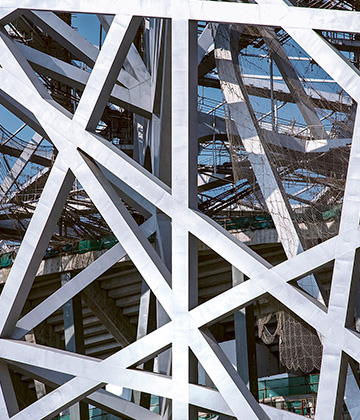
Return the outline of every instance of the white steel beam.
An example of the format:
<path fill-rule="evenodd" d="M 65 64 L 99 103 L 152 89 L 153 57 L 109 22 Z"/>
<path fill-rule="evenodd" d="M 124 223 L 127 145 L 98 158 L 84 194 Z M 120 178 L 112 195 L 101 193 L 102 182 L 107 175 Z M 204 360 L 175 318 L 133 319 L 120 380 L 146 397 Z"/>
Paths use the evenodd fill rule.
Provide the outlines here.
<path fill-rule="evenodd" d="M 34 328 L 67 302 L 69 300 L 79 293 L 97 278 L 121 259 L 126 256 L 126 252 L 118 242 L 109 250 L 73 278 L 71 282 L 67 283 L 47 298 L 18 321 L 12 335 L 12 339 L 19 339 L 26 333 Z M 145 236 L 150 236 L 155 230 L 154 217 L 143 224 L 141 228 Z"/>
<path fill-rule="evenodd" d="M 231 45 L 231 29 L 224 25 L 218 25 L 215 41 L 215 54 L 222 90 L 237 130 L 248 156 L 250 162 L 268 209 L 274 221 L 281 242 L 288 257 L 292 257 L 303 251 L 299 229 L 278 174 L 270 162 L 266 142 L 256 122 L 248 96 L 245 89 L 237 62 L 237 53 Z M 310 293 L 314 294 L 310 287 Z"/>
<path fill-rule="evenodd" d="M 251 105 L 244 86 L 238 66 L 236 53 L 230 44 L 231 29 L 224 25 L 219 25 L 215 36 L 215 56 L 222 90 L 238 133 L 244 146 L 261 191 L 278 232 L 279 237 L 287 256 L 292 257 L 303 250 L 299 239 L 298 228 L 278 174 L 270 162 L 266 142 L 256 124 Z"/>
<path fill-rule="evenodd" d="M 48 394 L 38 401 L 20 412 L 16 419 L 21 420 L 27 416 L 35 418 L 38 416 L 42 419 L 49 419 L 58 412 L 64 409 L 100 388 L 104 384 L 94 381 L 77 377 L 72 379 L 54 391 Z M 124 367 L 130 366 L 136 363 L 141 363 L 141 361 L 168 346 L 172 339 L 171 324 L 168 324 L 125 348 L 107 359 L 111 364 L 120 362 L 120 365 Z M 77 363 L 80 367 L 82 363 Z"/>
<path fill-rule="evenodd" d="M 110 94 L 117 79 L 133 39 L 140 24 L 140 18 L 130 18 L 124 21 L 124 18 L 119 18 L 115 17 L 113 21 L 103 46 L 99 54 L 98 59 L 90 76 L 74 116 L 74 121 L 81 125 L 87 130 L 94 131 L 98 124 L 109 98 Z M 97 71 L 103 67 L 112 69 L 106 73 Z M 120 39 L 120 42 L 115 42 Z"/>
<path fill-rule="evenodd" d="M 129 75 L 133 74 L 138 82 L 144 83 L 149 80 L 151 76 L 148 71 L 137 49 L 133 43 L 132 43 L 130 47 L 129 52 L 124 62 L 124 68 Z M 107 33 L 113 20 L 113 17 L 109 15 L 98 15 L 98 18 L 102 26 L 106 33 Z"/>
<path fill-rule="evenodd" d="M 191 330 L 192 338 L 190 345 L 195 354 L 199 359 L 202 365 L 231 410 L 238 419 L 244 417 L 248 419 L 270 420 L 267 415 L 259 405 L 229 361 L 219 346 L 210 335 L 208 331 Z"/>
<path fill-rule="evenodd" d="M 356 101 L 360 98 L 358 84 L 359 73 L 350 66 L 312 30 L 317 29 L 360 31 L 359 13 L 290 7 L 285 3 L 268 5 L 197 1 L 158 1 L 156 8 L 151 0 L 137 0 L 126 2 L 73 1 L 57 0 L 52 7 L 54 11 L 74 11 L 116 15 L 111 29 L 95 64 L 74 118 L 58 106 L 40 84 L 36 75 L 15 44 L 2 34 L 0 38 L 0 66 L 1 101 L 18 115 L 29 119 L 32 125 L 55 145 L 59 155 L 0 299 L 0 325 L 4 337 L 21 336 L 22 331 L 14 329 L 55 223 L 75 174 L 170 317 L 169 322 L 103 361 L 12 340 L 1 339 L 0 358 L 66 373 L 71 379 L 21 412 L 15 414 L 12 419 L 36 418 L 49 419 L 60 411 L 96 391 L 105 383 L 113 383 L 150 393 L 157 393 L 173 400 L 173 420 L 191 419 L 195 412 L 188 408 L 192 405 L 201 406 L 205 392 L 189 384 L 193 380 L 189 347 L 193 349 L 200 363 L 209 371 L 221 394 L 220 410 L 223 414 L 249 418 L 276 419 L 293 417 L 257 404 L 211 338 L 204 335 L 200 328 L 235 311 L 268 292 L 325 337 L 323 372 L 318 396 L 320 405 L 317 415 L 321 420 L 336 415 L 341 400 L 346 369 L 341 355 L 345 353 L 360 362 L 359 347 L 360 334 L 351 330 L 349 320 L 355 250 L 359 247 L 358 208 L 358 121 L 353 142 L 340 231 L 338 236 L 296 256 L 298 246 L 290 245 L 295 236 L 284 238 L 294 250 L 293 257 L 284 263 L 273 267 L 210 219 L 196 210 L 196 170 L 197 143 L 195 134 L 197 49 L 195 20 L 230 22 L 237 19 L 242 24 L 284 27 L 298 42 Z M 122 29 L 141 15 L 173 18 L 172 57 L 172 128 L 171 132 L 172 162 L 171 188 L 100 137 L 85 130 L 93 128 L 110 94 L 131 43 L 131 33 Z M 197 298 L 189 283 L 192 278 L 193 239 L 192 234 L 250 278 L 246 282 L 197 307 L 189 298 Z M 172 266 L 169 270 L 124 207 L 113 184 L 121 188 L 125 184 L 172 221 Z M 335 267 L 329 309 L 290 283 L 335 259 Z M 128 368 L 138 365 L 168 349 L 173 344 L 173 379 Z M 87 273 L 70 280 L 75 283 L 58 294 L 59 302 L 93 280 L 102 270 L 100 264 L 91 266 Z M 23 7 L 27 9 L 48 10 L 48 0 L 26 1 L 14 4 L 14 0 L 3 0 L 0 8 Z M 30 322 L 21 321 L 28 327 L 50 312 L 49 299 Z M 161 68 L 158 51 L 161 46 L 153 38 L 152 69 Z M 155 36 L 163 32 L 163 22 L 150 20 Z M 278 188 L 272 172 L 266 199 Z M 123 252 L 118 246 L 104 261 L 108 264 Z M 102 168 L 121 180 L 118 184 L 109 182 Z M 245 138 L 259 138 L 253 123 Z M 5 404 L 3 392 L 0 396 L 0 411 Z M 284 215 L 283 209 L 274 208 L 274 212 Z M 255 154 L 260 152 L 258 141 L 256 149 L 250 151 Z M 324 402 L 332 406 L 325 413 Z M 326 56 L 333 57 L 338 69 Z M 267 166 L 263 166 L 263 175 L 267 174 Z M 125 35 L 126 45 L 120 46 Z M 234 87 L 240 83 L 234 78 Z"/>
<path fill-rule="evenodd" d="M 149 420 L 160 420 L 160 416 L 153 412 L 146 410 L 131 402 L 115 395 L 103 389 L 99 389 L 88 396 L 84 401 L 104 410 L 108 413 L 119 417 L 124 416 L 127 418 L 138 420 L 142 420 L 145 418 Z M 37 367 L 14 362 L 10 364 L 16 371 L 28 376 L 30 376 L 48 385 L 53 388 L 63 384 L 72 379 L 71 375 L 51 371 Z"/>
<path fill-rule="evenodd" d="M 172 30 L 172 115 L 171 119 L 172 123 L 172 195 L 189 207 L 196 207 L 197 193 L 196 154 L 193 149 L 197 147 L 197 137 L 196 133 L 197 125 L 197 82 L 196 77 L 197 71 L 197 23 L 186 20 L 172 19 Z M 197 366 L 192 366 L 188 341 L 189 333 L 189 326 L 183 320 L 190 308 L 197 305 L 197 275 L 194 276 L 193 260 L 190 256 L 192 251 L 197 253 L 190 244 L 191 240 L 189 232 L 183 226 L 175 216 L 172 220 L 172 240 L 171 244 L 172 254 L 172 289 L 177 298 L 173 303 L 175 316 L 173 320 L 175 332 L 172 350 L 172 375 L 176 392 L 172 404 L 172 418 L 194 420 L 198 418 L 197 410 L 192 409 L 189 404 L 189 393 L 188 384 L 190 380 L 191 370 L 197 370 Z"/>
<path fill-rule="evenodd" d="M 73 183 L 74 177 L 63 163 L 60 157 L 55 163 L 52 169 L 43 192 L 25 235 L 17 256 L 16 260 L 6 283 L 0 297 L 0 309 L 1 319 L 0 324 L 1 336 L 11 335 L 13 328 L 17 321 L 21 312 L 36 274 L 39 265 L 42 259 L 59 217 Z"/>
<path fill-rule="evenodd" d="M 360 32 L 360 24 L 357 17 L 358 13 L 351 11 L 302 8 L 289 7 L 286 3 L 278 4 L 274 3 L 261 5 L 257 4 L 240 4 L 228 2 L 207 2 L 203 0 L 189 1 L 181 8 L 177 1 L 169 3 L 163 2 L 158 2 L 155 10 L 153 0 L 133 0 L 131 4 L 123 3 L 115 3 L 110 0 L 106 0 L 99 4 L 97 0 L 90 0 L 85 3 L 81 0 L 75 0 L 71 4 L 60 2 L 51 5 L 51 11 L 103 14 L 113 14 L 134 15 L 152 17 L 169 18 L 176 17 L 185 19 L 229 23 L 233 23 L 240 20 L 243 24 L 287 27 L 324 30 L 343 31 L 345 23 L 348 32 Z M 31 9 L 35 8 L 24 0 L 20 3 L 15 0 L 3 0 L 0 11 L 5 14 L 10 9 Z M 48 0 L 37 0 L 36 5 L 36 10 L 49 11 Z M 236 19 L 239 15 L 242 19 Z"/>
<path fill-rule="evenodd" d="M 75 56 L 92 68 L 96 61 L 100 52 L 99 49 L 88 41 L 55 14 L 51 12 L 31 11 L 26 14 L 34 23 L 38 25 Z M 125 64 L 130 62 L 131 68 L 136 68 L 136 74 L 137 78 L 135 78 L 124 68 L 120 70 L 117 79 L 124 86 L 131 91 L 130 94 L 125 89 L 120 86 L 114 86 L 114 93 L 126 102 L 127 96 L 130 95 L 130 101 L 141 102 L 137 96 L 142 95 L 142 101 L 147 94 L 150 100 L 150 78 L 142 61 L 134 45 L 131 43 L 127 57 L 123 60 Z M 34 52 L 36 58 L 38 57 L 35 65 L 43 67 L 44 57 L 40 60 L 41 54 Z M 53 61 L 55 65 L 60 62 L 49 55 L 46 61 Z M 108 16 L 106 20 L 108 24 L 105 31 L 109 30 L 110 24 L 113 20 Z M 69 74 L 80 74 L 75 69 Z M 60 67 L 67 68 L 63 63 Z M 54 71 L 60 72 L 55 66 Z M 139 109 L 142 108 L 140 104 Z"/>
<path fill-rule="evenodd" d="M 63 61 L 27 46 L 19 44 L 19 48 L 31 65 L 35 71 L 49 76 L 76 89 L 83 91 L 89 79 L 90 74 L 86 71 Z M 151 110 L 150 91 L 147 84 L 137 82 L 121 68 L 119 77 L 123 86 L 115 85 L 110 95 L 109 101 L 117 105 L 123 106 L 132 111 L 145 116 L 151 115 Z"/>

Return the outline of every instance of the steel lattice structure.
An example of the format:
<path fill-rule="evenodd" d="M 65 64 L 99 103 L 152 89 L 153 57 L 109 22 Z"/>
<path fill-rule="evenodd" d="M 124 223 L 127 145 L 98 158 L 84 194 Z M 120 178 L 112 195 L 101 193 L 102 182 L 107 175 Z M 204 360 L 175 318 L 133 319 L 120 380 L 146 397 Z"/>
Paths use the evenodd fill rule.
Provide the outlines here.
<path fill-rule="evenodd" d="M 257 403 L 206 327 L 219 319 L 244 307 L 265 294 L 271 295 L 318 332 L 322 336 L 323 352 L 316 416 L 320 420 L 339 418 L 345 386 L 354 380 L 352 374 L 347 374 L 348 356 L 360 363 L 359 335 L 352 327 L 353 296 L 358 274 L 357 249 L 360 244 L 359 227 L 359 182 L 360 130 L 358 114 L 355 123 L 339 232 L 335 237 L 304 251 L 295 229 L 278 230 L 289 259 L 275 268 L 197 209 L 197 150 L 196 127 L 198 43 L 197 21 L 246 24 L 262 27 L 281 27 L 357 102 L 360 98 L 359 71 L 317 34 L 317 30 L 360 32 L 360 21 L 358 12 L 294 7 L 281 0 L 263 1 L 254 4 L 202 1 L 148 0 L 118 1 L 1 1 L 0 21 L 3 25 L 20 10 L 32 10 L 39 14 L 50 11 L 80 12 L 114 16 L 104 43 L 87 80 L 77 108 L 73 114 L 55 102 L 41 83 L 25 57 L 25 52 L 4 33 L 0 33 L 0 101 L 54 145 L 58 153 L 0 299 L 0 343 L 1 419 L 48 419 L 65 408 L 83 399 L 128 417 L 138 419 L 159 419 L 159 415 L 104 391 L 101 387 L 108 383 L 170 399 L 173 420 L 194 419 L 198 408 L 242 419 L 285 419 L 297 416 Z M 127 253 L 169 317 L 164 324 L 103 361 L 66 351 L 24 342 L 21 338 L 82 290 Z M 95 130 L 110 96 L 120 97 L 122 103 L 128 100 L 135 107 L 152 109 L 141 90 L 134 95 L 116 82 L 140 23 L 141 16 L 171 19 L 171 75 L 167 76 L 171 83 L 171 187 L 96 134 Z M 78 180 L 116 237 L 119 243 L 30 312 L 20 317 L 37 270 L 73 183 L 75 176 Z M 194 258 L 198 239 L 247 276 L 248 280 L 202 304 L 197 305 L 197 282 Z M 9 377 L 8 364 L 21 368 L 39 379 L 44 378 L 60 386 L 31 405 L 19 412 Z M 270 212 L 276 200 L 279 223 L 291 224 L 291 217 L 259 143 L 250 131 L 249 153 L 258 154 L 252 163 L 260 165 L 264 181 L 264 192 Z M 328 307 L 289 283 L 302 278 L 306 291 L 314 282 L 311 273 L 331 260 L 335 261 Z M 171 249 L 171 264 L 165 262 L 146 238 L 157 229 L 160 215 L 171 220 L 170 240 L 164 247 Z M 172 375 L 155 374 L 132 368 L 171 348 Z M 143 201 L 152 214 L 142 226 L 138 226 L 119 196 L 117 188 Z M 198 385 L 194 377 L 195 358 L 201 364 L 217 389 Z M 236 101 L 228 91 L 227 101 L 236 108 Z M 223 42 L 219 49 L 231 48 Z"/>

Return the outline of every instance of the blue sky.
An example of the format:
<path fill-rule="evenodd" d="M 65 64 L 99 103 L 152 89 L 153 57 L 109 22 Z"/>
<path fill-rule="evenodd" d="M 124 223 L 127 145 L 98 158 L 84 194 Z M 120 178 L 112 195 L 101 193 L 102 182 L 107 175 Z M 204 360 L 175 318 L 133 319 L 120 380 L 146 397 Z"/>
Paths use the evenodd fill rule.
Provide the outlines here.
<path fill-rule="evenodd" d="M 83 36 L 95 45 L 99 46 L 99 37 L 100 25 L 96 15 L 90 14 L 73 14 L 72 24 L 78 31 Z M 248 57 L 244 56 L 241 61 L 244 73 L 248 74 L 269 75 L 269 62 L 268 58 L 260 57 Z M 315 65 L 310 65 L 310 61 L 292 61 L 301 73 L 305 72 L 306 77 L 321 79 L 328 79 L 327 75 L 322 69 Z M 8 131 L 15 132 L 23 123 L 0 105 L 0 122 Z M 291 120 L 293 115 L 298 122 L 303 122 L 302 118 L 295 105 L 288 104 L 279 112 L 279 116 Z M 267 112 L 270 110 L 270 101 L 262 98 L 252 98 L 253 108 L 258 111 Z M 285 46 L 288 54 L 293 56 L 298 55 L 307 58 L 306 53 L 299 48 L 295 43 L 290 40 Z M 222 95 L 218 90 L 212 89 L 205 89 L 205 95 L 222 102 Z M 246 52 L 250 55 L 262 55 L 266 54 L 266 48 L 256 49 L 249 46 Z M 315 86 L 324 90 L 338 90 L 338 85 L 327 83 L 322 85 L 316 84 Z M 20 137 L 26 139 L 32 136 L 33 131 L 27 127 L 21 133 Z M 278 76 L 279 72 L 274 65 L 274 76 Z M 102 42 L 106 35 L 103 30 Z M 202 94 L 202 88 L 199 88 L 199 94 Z"/>
<path fill-rule="evenodd" d="M 72 21 L 72 26 L 77 28 L 78 32 L 90 42 L 95 45 L 99 46 L 99 38 L 100 32 L 99 34 L 100 26 L 99 21 L 96 15 L 90 14 L 74 14 Z M 104 40 L 104 31 L 102 37 Z"/>

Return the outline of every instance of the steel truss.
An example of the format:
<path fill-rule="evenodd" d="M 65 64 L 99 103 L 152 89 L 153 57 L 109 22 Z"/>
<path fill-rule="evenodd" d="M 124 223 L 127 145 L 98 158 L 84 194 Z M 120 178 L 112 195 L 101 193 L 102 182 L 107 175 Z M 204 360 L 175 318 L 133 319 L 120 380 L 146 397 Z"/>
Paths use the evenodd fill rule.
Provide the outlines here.
<path fill-rule="evenodd" d="M 352 391 L 346 401 L 355 409 L 359 389 L 352 372 L 348 373 L 349 357 L 360 364 L 359 335 L 353 328 L 353 305 L 358 278 L 357 249 L 360 244 L 358 194 L 360 144 L 359 139 L 360 121 L 356 115 L 339 231 L 336 236 L 305 251 L 296 227 L 283 226 L 294 222 L 290 207 L 277 175 L 271 167 L 264 140 L 249 110 L 246 95 L 237 103 L 224 85 L 224 97 L 234 109 L 247 109 L 246 119 L 251 122 L 244 129 L 236 115 L 231 115 L 254 168 L 254 172 L 289 259 L 274 267 L 197 209 L 197 124 L 198 21 L 221 22 L 220 28 L 233 23 L 263 27 L 282 27 L 357 103 L 360 98 L 359 71 L 318 34 L 318 30 L 360 32 L 360 21 L 358 12 L 295 7 L 281 0 L 262 0 L 255 4 L 185 0 L 179 1 L 154 0 L 112 1 L 20 1 L 1 0 L 0 23 L 4 26 L 17 15 L 25 12 L 93 68 L 90 74 L 76 67 L 14 42 L 5 31 L 0 32 L 0 101 L 41 136 L 51 141 L 58 153 L 0 298 L 0 419 L 49 419 L 66 408 L 82 400 L 124 417 L 138 419 L 157 419 L 170 415 L 165 405 L 160 415 L 103 390 L 104 383 L 115 384 L 138 392 L 158 395 L 171 402 L 172 418 L 176 420 L 195 419 L 199 409 L 242 419 L 290 419 L 298 416 L 257 402 L 210 333 L 208 326 L 227 315 L 234 313 L 266 294 L 272 296 L 318 332 L 324 344 L 316 416 L 320 420 L 339 418 L 346 386 Z M 124 341 L 124 348 L 104 360 L 23 341 L 23 337 L 127 254 L 158 301 L 159 320 L 157 328 L 150 332 L 139 322 L 136 341 Z M 112 248 L 37 306 L 21 316 L 40 263 L 76 177 L 119 242 Z M 151 171 L 144 169 L 146 150 L 139 147 L 139 164 L 96 132 L 108 101 L 122 106 L 151 121 L 144 144 L 152 151 Z M 198 306 L 197 261 L 198 240 L 212 249 L 249 279 Z M 98 13 L 108 33 L 100 51 L 77 35 L 54 12 Z M 10 367 L 58 388 L 20 411 L 9 374 Z M 65 82 L 83 90 L 74 113 L 55 102 L 35 72 L 47 68 L 58 72 Z M 154 44 L 147 59 L 152 64 L 150 73 L 132 43 L 142 21 L 141 15 L 156 26 Z M 326 306 L 311 274 L 320 267 L 335 260 L 329 302 Z M 308 123 L 314 121 L 313 136 L 321 133 L 320 120 L 302 90 L 298 100 Z M 197 385 L 197 362 L 203 366 L 216 388 Z M 159 372 L 155 373 L 133 368 L 150 360 L 159 355 Z M 231 47 L 215 39 L 215 58 L 221 62 Z M 139 227 L 122 199 L 139 210 L 147 220 Z M 156 251 L 147 238 L 155 231 L 160 242 Z M 303 287 L 309 294 L 289 283 L 303 277 Z M 266 28 L 263 36 L 272 40 L 275 35 Z M 241 90 L 242 84 L 232 76 L 237 91 Z M 289 66 L 284 78 L 295 77 Z M 18 176 L 13 167 L 11 183 Z"/>

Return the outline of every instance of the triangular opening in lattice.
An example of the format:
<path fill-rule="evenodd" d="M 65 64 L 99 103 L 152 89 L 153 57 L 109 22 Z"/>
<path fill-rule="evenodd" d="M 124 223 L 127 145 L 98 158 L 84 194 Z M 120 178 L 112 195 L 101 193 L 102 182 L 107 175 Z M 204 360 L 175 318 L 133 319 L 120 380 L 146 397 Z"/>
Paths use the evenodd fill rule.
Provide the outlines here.
<path fill-rule="evenodd" d="M 306 293 L 308 295 L 319 301 L 322 305 L 328 306 L 329 299 L 331 290 L 332 279 L 334 267 L 334 260 L 325 263 L 315 269 L 316 270 L 309 271 L 307 275 L 303 275 L 295 279 L 297 280 L 292 280 L 288 283 L 290 284 Z"/>

